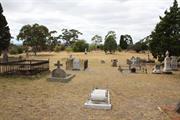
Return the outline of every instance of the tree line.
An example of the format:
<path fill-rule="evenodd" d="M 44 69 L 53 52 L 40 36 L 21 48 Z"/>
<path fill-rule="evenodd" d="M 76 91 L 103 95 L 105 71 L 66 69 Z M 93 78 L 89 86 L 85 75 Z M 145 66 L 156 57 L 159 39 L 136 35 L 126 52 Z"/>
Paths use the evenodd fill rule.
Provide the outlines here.
<path fill-rule="evenodd" d="M 103 41 L 102 36 L 94 35 L 91 40 L 92 40 L 93 44 L 89 44 L 84 40 L 79 39 L 79 36 L 83 34 L 79 31 L 75 29 L 62 29 L 60 36 L 57 31 L 50 31 L 46 26 L 37 24 L 29 25 L 24 25 L 20 30 L 19 34 L 17 35 L 17 39 L 23 42 L 22 50 L 20 49 L 16 50 L 17 52 L 24 50 L 27 54 L 30 49 L 35 53 L 35 56 L 38 51 L 57 51 L 64 50 L 78 52 L 84 52 L 85 49 L 94 50 L 100 49 L 105 51 L 107 53 L 113 53 L 118 50 L 134 50 L 137 52 L 144 50 L 149 50 L 155 58 L 164 58 L 165 54 L 167 50 L 173 55 L 180 56 L 180 9 L 178 6 L 177 0 L 174 0 L 173 6 L 164 12 L 164 17 L 160 16 L 160 21 L 150 35 L 144 38 L 138 42 L 134 44 L 131 36 L 127 34 L 125 35 L 121 35 L 119 40 L 119 44 L 117 44 L 116 32 L 110 30 L 104 38 L 104 44 L 101 42 Z M 3 61 L 7 61 L 8 57 L 7 55 L 9 46 L 14 49 L 19 46 L 11 45 L 10 42 L 11 36 L 9 27 L 5 17 L 3 14 L 3 9 L 0 3 L 0 51 L 3 55 Z"/>

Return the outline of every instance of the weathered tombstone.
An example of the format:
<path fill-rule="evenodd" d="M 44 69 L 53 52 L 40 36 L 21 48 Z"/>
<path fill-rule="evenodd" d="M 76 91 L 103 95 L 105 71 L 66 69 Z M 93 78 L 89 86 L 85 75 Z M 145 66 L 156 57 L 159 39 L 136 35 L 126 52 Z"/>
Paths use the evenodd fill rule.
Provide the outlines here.
<path fill-rule="evenodd" d="M 161 74 L 161 65 L 157 64 L 159 65 L 155 65 L 153 69 L 153 72 L 151 73 L 156 74 Z"/>
<path fill-rule="evenodd" d="M 127 63 L 129 66 L 129 71 L 131 68 L 132 61 L 128 59 L 127 58 Z"/>
<path fill-rule="evenodd" d="M 80 64 L 80 60 L 78 59 L 74 59 L 73 62 L 73 70 L 80 70 L 81 69 Z"/>
<path fill-rule="evenodd" d="M 177 57 L 176 56 L 172 56 L 171 59 L 171 66 L 172 70 L 177 70 L 178 68 L 178 64 Z"/>
<path fill-rule="evenodd" d="M 66 70 L 72 70 L 73 66 L 73 60 L 69 59 L 67 59 L 66 64 Z"/>
<path fill-rule="evenodd" d="M 131 68 L 131 73 L 136 73 L 136 68 Z"/>
<path fill-rule="evenodd" d="M 171 64 L 171 60 L 169 56 L 169 52 L 167 50 L 166 55 L 164 62 L 164 66 L 163 73 L 168 74 L 172 74 Z"/>
<path fill-rule="evenodd" d="M 180 102 L 179 102 L 176 107 L 175 111 L 180 114 Z"/>
<path fill-rule="evenodd" d="M 85 50 L 84 54 L 87 55 L 87 48 L 85 48 Z"/>
<path fill-rule="evenodd" d="M 118 60 L 117 59 L 113 59 L 111 60 L 112 64 L 112 67 L 117 67 Z"/>
<path fill-rule="evenodd" d="M 136 57 L 132 56 L 129 63 L 130 65 L 129 66 L 129 70 L 130 68 L 131 72 L 135 73 L 138 67 L 141 71 L 140 58 L 138 57 L 134 58 Z"/>
<path fill-rule="evenodd" d="M 88 60 L 85 60 L 84 63 L 84 69 L 85 71 L 88 67 Z"/>
<path fill-rule="evenodd" d="M 136 63 L 136 59 L 133 55 L 130 60 L 131 61 L 131 65 L 135 65 Z"/>
<path fill-rule="evenodd" d="M 58 62 L 54 65 L 58 67 L 57 68 L 53 70 L 50 78 L 48 79 L 52 81 L 57 81 L 66 82 L 72 79 L 75 75 L 67 74 L 66 73 L 63 69 L 59 68 L 63 65 L 59 63 L 61 62 L 60 61 L 56 61 Z"/>
<path fill-rule="evenodd" d="M 119 64 L 118 71 L 123 72 L 123 70 Z"/>
<path fill-rule="evenodd" d="M 70 55 L 66 62 L 66 70 L 72 70 L 73 68 L 73 63 L 74 57 L 71 55 Z"/>

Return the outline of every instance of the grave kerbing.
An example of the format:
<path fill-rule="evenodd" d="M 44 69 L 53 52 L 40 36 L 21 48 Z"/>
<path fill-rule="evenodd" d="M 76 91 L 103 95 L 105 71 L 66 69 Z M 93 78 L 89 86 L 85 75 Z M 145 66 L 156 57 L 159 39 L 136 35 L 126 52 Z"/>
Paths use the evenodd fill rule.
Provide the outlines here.
<path fill-rule="evenodd" d="M 54 65 L 58 67 L 57 68 L 53 70 L 51 76 L 48 80 L 54 81 L 67 82 L 69 81 L 74 77 L 76 76 L 71 74 L 66 74 L 66 73 L 63 69 L 59 68 L 63 65 L 59 63 L 61 62 L 60 61 L 56 61 L 58 62 Z"/>

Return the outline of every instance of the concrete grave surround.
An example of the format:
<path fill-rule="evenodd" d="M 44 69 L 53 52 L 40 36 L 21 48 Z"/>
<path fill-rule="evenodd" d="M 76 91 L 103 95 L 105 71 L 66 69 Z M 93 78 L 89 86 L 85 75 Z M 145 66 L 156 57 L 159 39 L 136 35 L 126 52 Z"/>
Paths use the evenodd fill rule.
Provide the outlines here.
<path fill-rule="evenodd" d="M 108 90 L 102 89 L 95 89 L 91 92 L 89 100 L 84 104 L 85 108 L 96 109 L 100 109 L 109 110 L 113 107 L 112 106 L 110 102 L 110 94 Z"/>
<path fill-rule="evenodd" d="M 62 69 L 59 67 L 63 65 L 59 63 L 61 62 L 59 61 L 56 62 L 58 63 L 54 65 L 58 67 L 57 68 L 53 70 L 51 76 L 48 80 L 53 81 L 67 82 L 71 80 L 75 75 L 67 74 L 66 73 L 63 69 Z"/>

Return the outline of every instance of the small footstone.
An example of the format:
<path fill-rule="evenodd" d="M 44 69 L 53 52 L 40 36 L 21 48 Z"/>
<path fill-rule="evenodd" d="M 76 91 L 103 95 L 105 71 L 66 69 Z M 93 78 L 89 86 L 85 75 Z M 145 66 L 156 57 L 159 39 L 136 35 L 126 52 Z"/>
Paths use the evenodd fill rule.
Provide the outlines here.
<path fill-rule="evenodd" d="M 136 68 L 132 68 L 131 71 L 131 73 L 136 73 Z"/>

